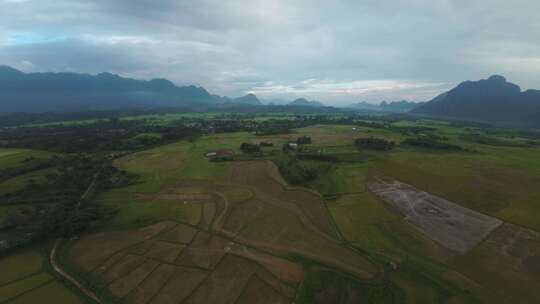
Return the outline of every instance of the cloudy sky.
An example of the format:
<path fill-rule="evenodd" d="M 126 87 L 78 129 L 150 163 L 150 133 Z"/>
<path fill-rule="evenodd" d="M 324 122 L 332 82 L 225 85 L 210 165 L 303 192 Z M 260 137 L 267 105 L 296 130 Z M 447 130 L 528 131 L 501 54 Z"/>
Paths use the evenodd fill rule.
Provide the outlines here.
<path fill-rule="evenodd" d="M 170 79 L 179 85 L 192 84 L 203 86 L 213 93 L 235 97 L 252 92 L 265 99 L 289 99 L 301 96 L 337 105 L 366 100 L 372 102 L 401 99 L 425 101 L 464 80 L 485 78 L 493 74 L 501 74 L 524 88 L 540 88 L 540 0 L 352 0 L 348 1 L 286 0 L 114 0 L 0 0 L 0 64 L 9 65 L 27 72 L 64 71 L 95 73 L 106 71 L 126 76 L 147 79 L 162 77 Z"/>

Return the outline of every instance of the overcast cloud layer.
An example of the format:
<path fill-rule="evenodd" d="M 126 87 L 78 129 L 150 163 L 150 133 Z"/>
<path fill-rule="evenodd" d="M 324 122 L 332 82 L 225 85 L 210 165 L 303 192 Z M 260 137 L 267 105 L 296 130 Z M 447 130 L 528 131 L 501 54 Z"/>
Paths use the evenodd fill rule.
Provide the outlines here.
<path fill-rule="evenodd" d="M 322 101 L 327 104 L 341 105 L 364 100 L 371 101 L 406 99 L 418 101 L 427 100 L 463 80 L 485 78 L 493 74 L 501 74 L 524 88 L 540 88 L 540 0 L 387 0 L 318 1 L 314 0 L 201 0 L 197 1 L 149 0 L 0 0 L 0 62 L 28 72 L 55 71 L 69 71 L 95 73 L 106 71 L 131 77 L 148 79 L 160 77 L 168 78 L 179 85 L 192 84 L 203 86 L 213 93 L 235 97 L 251 92 L 268 99 L 289 99 L 301 96 Z"/>

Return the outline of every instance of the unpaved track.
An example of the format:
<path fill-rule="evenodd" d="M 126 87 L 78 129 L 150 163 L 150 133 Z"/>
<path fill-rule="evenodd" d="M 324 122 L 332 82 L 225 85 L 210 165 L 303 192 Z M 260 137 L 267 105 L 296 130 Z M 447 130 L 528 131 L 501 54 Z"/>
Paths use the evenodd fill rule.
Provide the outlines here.
<path fill-rule="evenodd" d="M 55 242 L 54 246 L 51 251 L 50 256 L 50 262 L 55 272 L 70 282 L 76 287 L 83 293 L 90 298 L 96 302 L 102 304 L 98 297 L 92 291 L 85 287 L 79 282 L 60 268 L 56 261 L 56 255 L 57 249 L 62 239 L 58 238 Z"/>

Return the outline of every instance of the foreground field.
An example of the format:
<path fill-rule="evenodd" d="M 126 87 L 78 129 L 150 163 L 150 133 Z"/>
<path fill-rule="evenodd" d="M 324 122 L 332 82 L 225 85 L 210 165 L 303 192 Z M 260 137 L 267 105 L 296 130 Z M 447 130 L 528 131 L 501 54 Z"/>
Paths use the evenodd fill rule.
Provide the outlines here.
<path fill-rule="evenodd" d="M 24 304 L 43 303 L 44 299 L 54 299 L 54 303 L 65 304 L 81 304 L 86 302 L 80 299 L 78 295 L 66 287 L 58 280 L 46 270 L 45 265 L 47 263 L 46 259 L 40 252 L 32 250 L 24 250 L 4 257 L 0 257 L 0 294 L 0 303 L 17 303 Z"/>
<path fill-rule="evenodd" d="M 74 243 L 69 252 L 70 259 L 79 272 L 88 274 L 106 285 L 113 299 L 120 299 L 127 303 L 169 303 L 181 301 L 191 303 L 291 303 L 304 277 L 304 264 L 295 257 L 301 257 L 351 273 L 357 277 L 366 280 L 373 279 L 380 270 L 361 253 L 340 243 L 337 237 L 329 215 L 319 195 L 304 189 L 289 189 L 281 183 L 277 170 L 272 163 L 264 161 L 234 163 L 224 178 L 215 182 L 183 181 L 156 194 L 159 198 L 149 203 L 155 204 L 170 203 L 201 206 L 201 214 L 197 223 L 181 224 L 172 221 L 162 222 L 143 228 L 118 232 L 104 232 L 86 237 Z"/>

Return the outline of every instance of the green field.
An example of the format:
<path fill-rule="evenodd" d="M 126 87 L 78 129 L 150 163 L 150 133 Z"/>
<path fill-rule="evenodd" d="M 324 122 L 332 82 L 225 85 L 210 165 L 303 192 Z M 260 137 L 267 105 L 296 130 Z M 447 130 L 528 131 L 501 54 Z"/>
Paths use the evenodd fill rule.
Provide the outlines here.
<path fill-rule="evenodd" d="M 135 184 L 125 188 L 116 189 L 103 194 L 96 199 L 101 203 L 119 208 L 119 212 L 107 226 L 107 229 L 124 228 L 151 223 L 162 220 L 179 220 L 193 224 L 197 224 L 201 211 L 200 206 L 192 205 L 183 205 L 176 202 L 153 200 L 149 200 L 140 194 L 154 194 L 171 187 L 182 181 L 193 180 L 199 180 L 216 181 L 222 178 L 231 163 L 225 162 L 210 162 L 203 156 L 210 151 L 220 149 L 232 149 L 238 153 L 241 142 L 252 140 L 254 136 L 247 133 L 234 133 L 230 134 L 222 134 L 204 137 L 194 142 L 184 141 L 132 154 L 117 160 L 115 164 L 122 169 L 139 174 L 139 181 Z"/>
<path fill-rule="evenodd" d="M 49 152 L 43 151 L 24 149 L 12 149 L 0 148 L 0 168 L 3 169 L 11 168 L 24 165 L 30 165 L 34 162 L 46 159 L 53 155 L 53 154 Z"/>
<path fill-rule="evenodd" d="M 20 250 L 0 257 L 0 303 L 22 303 L 26 304 L 41 303 L 54 299 L 54 303 L 67 304 L 72 304 L 86 303 L 79 296 L 70 289 L 66 287 L 52 275 L 50 274 L 46 265 L 47 261 L 41 248 Z"/>

